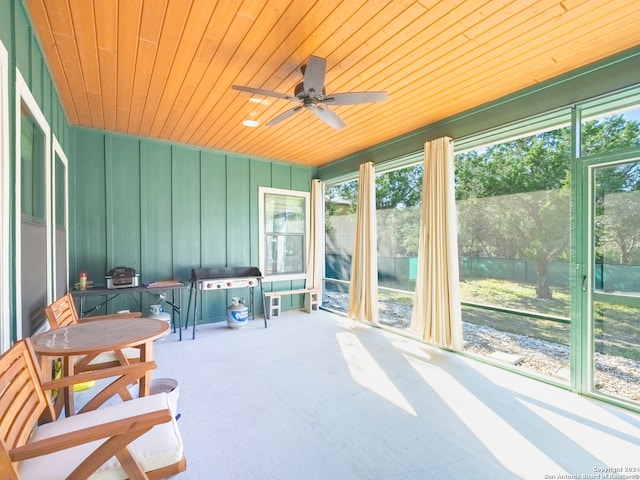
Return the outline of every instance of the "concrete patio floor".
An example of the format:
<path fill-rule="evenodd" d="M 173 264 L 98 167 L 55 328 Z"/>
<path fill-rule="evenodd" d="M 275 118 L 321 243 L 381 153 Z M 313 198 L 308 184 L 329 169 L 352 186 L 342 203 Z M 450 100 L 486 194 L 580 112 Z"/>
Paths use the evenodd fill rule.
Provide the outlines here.
<path fill-rule="evenodd" d="M 250 321 L 246 327 L 235 331 L 222 323 L 199 325 L 195 341 L 188 332 L 181 343 L 176 333 L 155 344 L 156 378 L 169 377 L 179 382 L 179 422 L 189 466 L 179 479 L 228 480 L 287 479 L 393 479 L 472 478 L 476 479 L 633 478 L 614 475 L 640 475 L 640 415 L 565 390 L 337 316 L 324 310 L 311 314 L 289 311 L 265 328 L 261 317 Z"/>

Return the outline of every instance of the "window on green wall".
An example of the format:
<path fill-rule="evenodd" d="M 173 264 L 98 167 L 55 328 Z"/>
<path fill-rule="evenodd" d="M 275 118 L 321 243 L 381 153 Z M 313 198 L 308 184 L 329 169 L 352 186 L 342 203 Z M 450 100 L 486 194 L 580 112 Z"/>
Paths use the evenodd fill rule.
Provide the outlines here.
<path fill-rule="evenodd" d="M 21 156 L 21 178 L 22 214 L 34 221 L 41 223 L 45 222 L 46 218 L 45 186 L 44 135 L 31 116 L 24 112 L 21 118 L 21 142 L 20 146 Z"/>
<path fill-rule="evenodd" d="M 261 270 L 267 281 L 288 280 L 301 279 L 305 277 L 306 267 L 307 234 L 309 226 L 309 192 L 303 192 L 261 187 L 260 192 L 261 233 L 260 238 L 262 239 L 260 252 Z"/>

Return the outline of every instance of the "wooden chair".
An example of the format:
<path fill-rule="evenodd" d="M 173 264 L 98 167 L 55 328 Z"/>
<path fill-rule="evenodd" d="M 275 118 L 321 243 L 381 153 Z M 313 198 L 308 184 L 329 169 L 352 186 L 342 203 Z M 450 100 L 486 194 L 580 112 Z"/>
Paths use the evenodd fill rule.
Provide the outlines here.
<path fill-rule="evenodd" d="M 102 320 L 117 317 L 137 318 L 142 316 L 142 312 L 133 312 L 89 317 L 80 319 L 78 316 L 74 301 L 71 294 L 67 293 L 45 308 L 45 316 L 51 329 L 59 328 L 75 324 L 81 321 L 89 321 Z M 139 349 L 135 348 L 129 348 L 124 350 L 124 357 L 119 356 L 113 352 L 108 352 L 102 353 L 94 358 L 87 358 L 83 359 L 81 364 L 76 363 L 74 367 L 76 371 L 89 371 L 104 368 L 108 368 L 127 363 L 135 362 L 139 361 L 140 355 Z"/>
<path fill-rule="evenodd" d="M 49 324 L 50 328 L 58 328 L 77 323 L 80 321 L 88 321 L 100 319 L 107 319 L 114 316 L 121 317 L 135 318 L 143 316 L 141 312 L 132 312 L 117 314 L 112 314 L 97 316 L 93 316 L 81 319 L 79 318 L 75 304 L 71 294 L 67 293 L 45 308 L 45 315 Z"/>
<path fill-rule="evenodd" d="M 30 341 L 26 339 L 18 342 L 0 357 L 0 464 L 3 479 L 28 480 L 40 480 L 64 478 L 71 480 L 93 479 L 98 475 L 102 478 L 156 479 L 166 478 L 186 470 L 186 462 L 183 445 L 176 421 L 171 414 L 169 401 L 165 393 L 132 399 L 118 404 L 98 408 L 113 393 L 120 391 L 136 377 L 155 367 L 155 362 L 140 363 L 85 373 L 44 383 Z M 111 389 L 77 415 L 67 418 L 57 419 L 46 390 L 72 385 L 90 379 L 109 378 L 115 375 L 116 379 L 106 389 Z"/>

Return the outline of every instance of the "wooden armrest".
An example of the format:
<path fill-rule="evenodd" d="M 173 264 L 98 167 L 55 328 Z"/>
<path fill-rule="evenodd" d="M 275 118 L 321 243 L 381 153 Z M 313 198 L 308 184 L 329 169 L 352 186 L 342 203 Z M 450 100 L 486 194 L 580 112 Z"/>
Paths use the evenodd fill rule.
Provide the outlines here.
<path fill-rule="evenodd" d="M 93 410 L 98 408 L 115 395 L 119 395 L 124 402 L 133 399 L 127 387 L 132 384 L 136 383 L 149 371 L 156 368 L 156 363 L 152 361 L 114 367 L 95 371 L 87 372 L 50 381 L 43 383 L 43 389 L 48 390 L 70 387 L 76 384 L 98 379 L 117 377 L 113 381 L 106 386 L 90 399 L 77 413 L 82 413 Z M 72 415 L 76 412 L 67 412 L 67 415 Z"/>
<path fill-rule="evenodd" d="M 78 466 L 66 478 L 70 480 L 85 480 L 109 459 L 115 456 L 126 473 L 127 478 L 141 480 L 149 478 L 137 460 L 129 449 L 129 445 L 135 440 L 151 430 L 154 426 L 172 421 L 172 415 L 169 409 L 165 409 L 124 418 L 51 437 L 12 449 L 8 452 L 12 461 L 23 461 L 30 458 L 44 456 L 62 450 L 92 442 L 107 439 L 78 464 Z"/>
<path fill-rule="evenodd" d="M 117 420 L 48 438 L 9 450 L 12 461 L 21 461 L 31 458 L 51 453 L 94 441 L 106 438 L 135 433 L 136 438 L 156 425 L 172 421 L 172 415 L 169 408 Z M 113 452 L 107 459 L 114 455 Z"/>
<path fill-rule="evenodd" d="M 107 378 L 126 375 L 135 375 L 138 379 L 151 370 L 157 368 L 156 361 L 149 361 L 147 362 L 142 362 L 86 372 L 71 376 L 62 377 L 58 379 L 48 381 L 43 383 L 44 390 L 52 390 L 72 386 L 80 383 Z"/>

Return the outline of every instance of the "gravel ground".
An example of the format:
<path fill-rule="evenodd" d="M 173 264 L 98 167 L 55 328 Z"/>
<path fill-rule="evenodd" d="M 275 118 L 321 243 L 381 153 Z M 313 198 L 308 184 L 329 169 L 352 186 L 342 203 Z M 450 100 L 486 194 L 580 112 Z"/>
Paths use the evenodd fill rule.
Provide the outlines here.
<path fill-rule="evenodd" d="M 499 331 L 490 327 L 463 322 L 464 351 L 487 357 L 491 357 L 503 353 L 509 354 L 509 359 L 516 359 L 516 364 L 519 368 L 568 382 L 570 354 L 568 346 L 521 335 Z M 596 388 L 602 392 L 640 402 L 640 362 L 618 357 L 595 353 L 596 371 Z M 404 329 L 408 328 L 411 315 L 411 307 L 381 302 L 379 309 L 381 323 L 397 328 Z M 348 305 L 348 294 L 327 291 L 324 306 L 334 310 L 346 312 Z"/>

